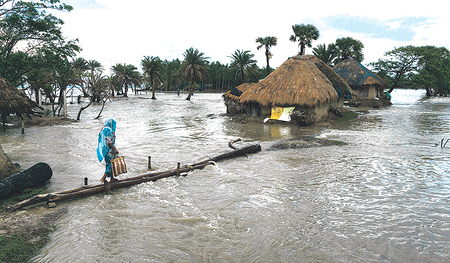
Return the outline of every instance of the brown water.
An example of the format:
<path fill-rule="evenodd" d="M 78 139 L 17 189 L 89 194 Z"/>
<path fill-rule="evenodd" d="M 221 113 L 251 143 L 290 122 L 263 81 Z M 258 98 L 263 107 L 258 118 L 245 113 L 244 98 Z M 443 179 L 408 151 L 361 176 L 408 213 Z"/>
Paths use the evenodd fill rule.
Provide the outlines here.
<path fill-rule="evenodd" d="M 243 140 L 238 146 L 261 142 L 263 152 L 220 162 L 213 166 L 191 172 L 187 177 L 174 177 L 117 190 L 107 196 L 103 194 L 57 204 L 67 207 L 69 212 L 60 219 L 49 243 L 32 261 L 37 262 L 450 262 L 450 203 L 449 148 L 434 147 L 442 138 L 450 139 L 450 98 L 425 98 L 423 91 L 395 91 L 393 95 L 394 106 L 370 112 L 349 123 L 329 129 L 299 128 L 291 126 L 234 123 L 224 116 L 225 108 L 220 94 L 195 94 L 191 102 L 175 94 L 157 94 L 157 100 L 150 100 L 150 95 L 139 95 L 106 104 L 102 120 L 93 120 L 101 106 L 92 106 L 82 113 L 82 121 L 64 126 L 28 128 L 23 136 L 18 129 L 0 133 L 0 143 L 11 159 L 26 168 L 40 161 L 49 163 L 54 172 L 48 191 L 58 191 L 82 186 L 84 177 L 97 184 L 105 167 L 96 160 L 96 143 L 98 132 L 107 117 L 117 120 L 117 147 L 126 158 L 129 172 L 126 176 L 134 176 L 147 171 L 147 157 L 151 155 L 154 170 L 173 169 L 177 162 L 188 164 L 229 151 L 227 142 L 238 137 Z M 300 149 L 268 150 L 272 144 L 300 135 L 309 135 L 344 141 L 349 145 Z M 69 115 L 75 119 L 79 104 L 69 106 Z"/>

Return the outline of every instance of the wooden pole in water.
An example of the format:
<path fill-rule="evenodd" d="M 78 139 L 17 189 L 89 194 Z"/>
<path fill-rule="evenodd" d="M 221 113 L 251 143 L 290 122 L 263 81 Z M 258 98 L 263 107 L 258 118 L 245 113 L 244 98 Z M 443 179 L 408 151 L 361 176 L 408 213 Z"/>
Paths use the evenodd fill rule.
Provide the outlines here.
<path fill-rule="evenodd" d="M 153 170 L 153 169 L 151 165 L 151 156 L 148 156 L 148 170 L 154 171 Z"/>

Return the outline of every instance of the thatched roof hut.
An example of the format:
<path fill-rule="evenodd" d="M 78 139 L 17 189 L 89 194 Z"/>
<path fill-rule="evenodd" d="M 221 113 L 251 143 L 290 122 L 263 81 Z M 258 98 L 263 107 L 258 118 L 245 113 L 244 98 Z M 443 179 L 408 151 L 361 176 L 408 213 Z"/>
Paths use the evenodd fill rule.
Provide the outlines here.
<path fill-rule="evenodd" d="M 23 119 L 23 115 L 30 117 L 33 115 L 38 115 L 41 113 L 37 109 L 42 109 L 38 104 L 30 99 L 25 93 L 10 85 L 5 79 L 0 77 L 0 113 L 2 117 L 3 127 L 5 131 L 5 126 L 6 118 L 11 114 L 16 114 L 19 118 Z"/>
<path fill-rule="evenodd" d="M 257 103 L 263 107 L 282 106 L 299 106 L 314 107 L 320 104 L 328 104 L 338 99 L 338 95 L 329 79 L 311 62 L 313 56 L 308 55 L 304 56 L 299 56 L 291 57 L 281 65 L 273 72 L 264 79 L 260 81 L 241 95 L 240 100 L 241 103 Z"/>
<path fill-rule="evenodd" d="M 376 107 L 384 105 L 390 105 L 389 100 L 383 92 L 387 87 L 387 82 L 380 77 L 372 72 L 360 63 L 353 59 L 348 59 L 339 63 L 333 68 L 335 72 L 343 78 L 347 83 L 355 92 L 357 96 L 356 100 L 357 100 L 367 105 L 362 106 L 374 106 Z"/>
<path fill-rule="evenodd" d="M 311 55 L 295 56 L 290 58 L 264 79 L 256 83 L 246 83 L 235 88 L 240 92 L 233 94 L 231 90 L 224 95 L 228 113 L 245 113 L 251 116 L 270 116 L 271 107 L 295 107 L 295 111 L 303 116 L 307 115 L 310 120 L 308 124 L 326 115 L 331 107 L 338 107 L 342 106 L 343 98 L 351 95 L 351 88 L 330 68 L 316 57 Z"/>

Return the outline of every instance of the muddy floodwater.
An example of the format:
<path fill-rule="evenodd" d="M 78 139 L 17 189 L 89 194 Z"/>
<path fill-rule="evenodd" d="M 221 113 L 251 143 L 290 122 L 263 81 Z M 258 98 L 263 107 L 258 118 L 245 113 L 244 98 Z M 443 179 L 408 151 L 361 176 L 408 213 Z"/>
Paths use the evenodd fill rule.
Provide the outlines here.
<path fill-rule="evenodd" d="M 105 167 L 95 158 L 98 132 L 108 117 L 117 120 L 117 148 L 127 161 L 128 173 L 121 178 L 134 176 L 147 172 L 148 155 L 152 157 L 154 171 L 176 168 L 177 163 L 190 164 L 231 150 L 227 145 L 230 140 L 243 139 L 236 146 L 261 143 L 262 152 L 219 162 L 204 169 L 192 171 L 185 177 L 173 177 L 116 190 L 112 192 L 60 203 L 57 207 L 66 207 L 68 212 L 59 219 L 47 245 L 32 261 L 37 262 L 450 262 L 450 142 L 442 149 L 440 141 L 450 139 L 450 98 L 442 97 L 425 98 L 424 91 L 399 90 L 392 93 L 393 106 L 371 111 L 350 122 L 329 128 L 288 126 L 272 124 L 238 123 L 223 115 L 226 111 L 221 94 L 195 94 L 190 102 L 185 100 L 185 95 L 157 94 L 157 100 L 150 100 L 151 94 L 134 95 L 107 103 L 100 120 L 94 120 L 102 105 L 93 105 L 82 113 L 81 121 L 66 125 L 27 128 L 23 136 L 17 128 L 0 133 L 0 144 L 11 159 L 26 168 L 38 162 L 46 162 L 53 168 L 53 176 L 46 190 L 54 192 L 82 186 L 86 176 L 91 184 L 98 183 Z M 302 148 L 273 149 L 274 144 L 304 135 L 347 142 L 343 145 Z M 80 105 L 73 104 L 69 106 L 69 117 L 75 118 Z"/>

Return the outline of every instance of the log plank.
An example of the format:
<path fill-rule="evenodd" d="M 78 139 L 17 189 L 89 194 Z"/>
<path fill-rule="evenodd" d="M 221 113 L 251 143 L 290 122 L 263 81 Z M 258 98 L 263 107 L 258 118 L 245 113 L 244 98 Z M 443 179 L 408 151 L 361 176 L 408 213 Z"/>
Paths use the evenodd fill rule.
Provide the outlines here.
<path fill-rule="evenodd" d="M 14 211 L 24 207 L 43 202 L 58 202 L 66 200 L 78 198 L 84 196 L 88 196 L 107 191 L 110 189 L 115 189 L 134 185 L 146 182 L 153 181 L 163 178 L 173 176 L 177 174 L 177 169 L 173 169 L 167 171 L 146 173 L 138 176 L 127 178 L 110 183 L 105 184 L 89 185 L 77 188 L 54 193 L 44 194 L 39 194 L 8 207 L 8 210 Z M 214 164 L 215 162 L 235 157 L 257 152 L 261 150 L 261 146 L 259 145 L 252 145 L 235 150 L 228 153 L 222 154 L 194 164 L 185 166 L 179 169 L 179 173 L 185 173 L 197 169 L 201 169 L 208 165 Z"/>

